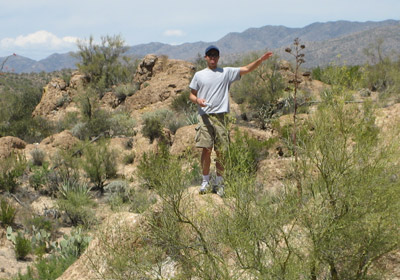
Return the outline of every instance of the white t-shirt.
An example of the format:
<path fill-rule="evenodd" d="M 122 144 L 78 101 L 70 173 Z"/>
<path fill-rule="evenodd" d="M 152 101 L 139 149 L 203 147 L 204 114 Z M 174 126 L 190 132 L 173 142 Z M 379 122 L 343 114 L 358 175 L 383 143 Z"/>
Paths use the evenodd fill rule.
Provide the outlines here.
<path fill-rule="evenodd" d="M 205 99 L 205 101 L 211 105 L 206 107 L 200 107 L 198 104 L 198 111 L 200 115 L 214 113 L 222 113 L 229 112 L 229 90 L 232 83 L 240 79 L 240 68 L 236 67 L 226 67 L 224 68 L 217 68 L 213 70 L 207 68 L 195 73 L 189 87 L 197 91 L 197 98 Z"/>

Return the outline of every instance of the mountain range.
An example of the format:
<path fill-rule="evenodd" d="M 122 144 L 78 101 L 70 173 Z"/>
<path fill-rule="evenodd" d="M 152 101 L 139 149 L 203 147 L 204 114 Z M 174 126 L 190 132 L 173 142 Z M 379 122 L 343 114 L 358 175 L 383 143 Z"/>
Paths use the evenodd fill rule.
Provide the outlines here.
<path fill-rule="evenodd" d="M 372 48 L 376 49 L 378 42 L 382 41 L 380 49 L 384 55 L 391 56 L 395 58 L 399 58 L 400 40 L 400 20 L 386 20 L 377 22 L 370 21 L 364 22 L 337 21 L 321 23 L 317 22 L 301 28 L 291 28 L 283 26 L 273 26 L 269 25 L 258 28 L 250 28 L 242 32 L 232 32 L 214 42 L 202 42 L 186 43 L 179 45 L 172 45 L 154 42 L 146 44 L 130 46 L 126 54 L 137 57 L 141 57 L 148 54 L 166 55 L 170 58 L 194 61 L 199 55 L 203 55 L 204 50 L 208 45 L 213 44 L 219 47 L 221 51 L 221 61 L 228 63 L 234 61 L 244 54 L 255 51 L 272 50 L 284 59 L 290 59 L 284 51 L 285 47 L 290 47 L 296 37 L 306 46 L 305 52 L 306 60 L 305 67 L 325 66 L 331 63 L 355 65 L 364 63 L 369 59 L 365 54 L 365 49 Z M 12 57 L 7 62 L 7 67 L 17 73 L 26 72 L 50 72 L 67 68 L 75 68 L 77 61 L 70 52 L 63 54 L 53 54 L 43 60 L 37 61 L 21 56 Z M 4 61 L 4 56 L 0 61 Z"/>

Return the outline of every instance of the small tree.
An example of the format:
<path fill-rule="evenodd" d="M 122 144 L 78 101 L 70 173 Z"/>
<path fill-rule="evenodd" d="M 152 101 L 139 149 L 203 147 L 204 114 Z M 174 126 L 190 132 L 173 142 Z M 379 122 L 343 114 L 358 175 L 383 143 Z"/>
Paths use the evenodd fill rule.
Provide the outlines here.
<path fill-rule="evenodd" d="M 112 85 L 116 85 L 128 81 L 131 77 L 131 67 L 129 67 L 130 62 L 128 58 L 122 55 L 129 49 L 124 44 L 124 40 L 119 36 L 109 36 L 101 37 L 101 44 L 96 44 L 92 36 L 91 35 L 88 41 L 78 41 L 78 46 L 79 50 L 76 55 L 81 60 L 77 65 L 79 70 L 88 75 L 93 86 L 99 90 L 109 89 Z"/>

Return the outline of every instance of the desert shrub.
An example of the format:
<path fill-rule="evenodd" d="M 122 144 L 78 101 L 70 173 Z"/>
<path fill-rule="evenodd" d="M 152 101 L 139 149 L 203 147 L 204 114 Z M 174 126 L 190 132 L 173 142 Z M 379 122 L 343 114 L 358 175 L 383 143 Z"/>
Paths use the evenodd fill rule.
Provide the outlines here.
<path fill-rule="evenodd" d="M 277 139 L 273 138 L 265 141 L 260 141 L 254 138 L 250 137 L 247 133 L 242 133 L 236 128 L 233 139 L 229 143 L 228 149 L 224 151 L 223 156 L 223 161 L 224 169 L 226 170 L 225 175 L 227 177 L 234 174 L 241 174 L 245 173 L 254 174 L 257 170 L 258 166 L 258 162 L 267 157 L 268 153 L 268 149 L 275 143 Z"/>
<path fill-rule="evenodd" d="M 79 159 L 76 155 L 76 151 L 80 150 L 82 147 L 78 146 L 66 151 L 60 150 L 54 155 L 52 159 L 54 168 L 47 174 L 47 193 L 52 196 L 56 196 L 61 185 L 67 183 L 71 183 L 79 182 L 80 178 L 80 164 Z"/>
<path fill-rule="evenodd" d="M 49 279 L 56 279 L 61 276 L 66 269 L 75 262 L 78 257 L 83 253 L 91 239 L 87 234 L 83 233 L 81 229 L 72 230 L 70 235 L 64 235 L 63 239 L 59 242 L 54 242 L 52 246 L 53 254 L 45 258 L 39 258 L 32 267 L 28 267 L 27 274 L 19 274 L 17 279 L 20 280 Z"/>
<path fill-rule="evenodd" d="M 186 120 L 181 117 L 182 116 L 177 115 L 173 115 L 172 118 L 168 119 L 167 123 L 166 124 L 166 128 L 168 128 L 174 135 L 178 129 L 187 125 L 190 124 L 188 117 Z"/>
<path fill-rule="evenodd" d="M 24 260 L 27 256 L 29 254 L 32 252 L 31 241 L 22 234 L 19 231 L 15 238 L 15 246 L 14 251 L 15 249 L 16 258 L 19 260 Z"/>
<path fill-rule="evenodd" d="M 112 131 L 113 135 L 134 136 L 136 133 L 135 126 L 136 128 L 136 120 L 131 117 L 128 112 L 117 112 L 112 114 L 109 121 L 110 123 L 110 129 L 108 130 Z"/>
<path fill-rule="evenodd" d="M 109 36 L 101 37 L 101 44 L 99 45 L 95 43 L 92 36 L 86 41 L 80 41 L 77 43 L 79 50 L 76 55 L 80 59 L 80 63 L 77 64 L 79 70 L 88 76 L 93 87 L 101 94 L 110 89 L 112 85 L 116 85 L 122 83 L 129 82 L 133 74 L 134 65 L 127 56 L 122 56 L 127 50 L 123 39 L 119 36 Z"/>
<path fill-rule="evenodd" d="M 120 102 L 124 101 L 126 98 L 127 97 L 134 95 L 139 89 L 139 84 L 135 83 L 131 83 L 127 84 L 122 84 L 117 86 L 114 91 L 115 96 L 117 97 Z"/>
<path fill-rule="evenodd" d="M 364 66 L 363 77 L 363 85 L 373 91 L 377 91 L 381 92 L 381 98 L 384 99 L 390 96 L 391 94 L 398 93 L 400 89 L 399 69 L 400 61 L 398 56 L 397 61 L 392 59 L 388 56 L 384 56 L 382 51 L 384 43 L 385 43 L 383 39 L 379 39 L 372 43 L 364 50 L 365 55 L 369 58 L 369 62 Z"/>
<path fill-rule="evenodd" d="M 171 107 L 174 111 L 178 112 L 195 111 L 196 111 L 196 107 L 194 103 L 189 100 L 189 96 L 190 92 L 187 90 L 180 93 L 173 99 L 171 103 Z"/>
<path fill-rule="evenodd" d="M 30 231 L 31 235 L 34 231 L 38 231 L 43 230 L 51 234 L 55 234 L 56 225 L 55 227 L 53 220 L 52 222 L 49 218 L 42 216 L 33 216 L 33 217 L 25 221 L 24 224 L 27 229 L 32 229 L 32 231 Z"/>
<path fill-rule="evenodd" d="M 134 163 L 136 156 L 137 155 L 133 152 L 130 153 L 125 155 L 124 154 L 123 163 L 127 165 L 127 164 L 131 164 Z"/>
<path fill-rule="evenodd" d="M 105 187 L 105 191 L 109 194 L 107 202 L 110 204 L 112 210 L 115 211 L 121 209 L 122 205 L 123 205 L 129 200 L 130 194 L 131 189 L 128 182 L 124 181 L 118 181 L 120 180 L 116 181 L 112 181 Z"/>
<path fill-rule="evenodd" d="M 18 185 L 17 179 L 22 176 L 25 170 L 27 163 L 25 157 L 19 154 L 13 154 L 6 158 L 0 159 L 0 190 L 4 190 L 13 193 Z"/>
<path fill-rule="evenodd" d="M 72 191 L 68 191 L 65 195 L 57 200 L 58 209 L 63 212 L 66 216 L 69 222 L 73 226 L 78 226 L 80 225 L 86 228 L 90 228 L 96 221 L 94 214 L 91 207 L 95 206 L 95 204 L 90 197 L 89 194 L 83 194 L 78 192 Z"/>
<path fill-rule="evenodd" d="M 232 87 L 232 98 L 239 104 L 243 104 L 245 109 L 247 107 L 248 111 L 255 117 L 259 115 L 259 110 L 264 106 L 273 106 L 277 103 L 278 99 L 284 96 L 284 92 L 285 84 L 281 75 L 279 72 L 280 68 L 277 57 L 268 60 L 251 73 L 243 77 L 240 83 L 234 84 Z M 259 54 L 253 53 L 239 62 L 244 66 L 259 57 Z"/>
<path fill-rule="evenodd" d="M 102 140 L 97 143 L 89 144 L 85 145 L 83 152 L 83 156 L 81 160 L 82 167 L 86 174 L 89 178 L 102 193 L 104 192 L 104 184 L 105 180 L 115 177 L 117 172 L 116 167 L 116 153 L 108 148 L 107 142 L 106 140 Z"/>
<path fill-rule="evenodd" d="M 19 273 L 15 280 L 27 280 L 52 279 L 56 279 L 62 275 L 67 268 L 73 264 L 77 259 L 73 257 L 67 258 L 61 258 L 50 257 L 46 258 L 41 258 L 35 262 L 33 266 L 28 266 L 26 274 Z"/>
<path fill-rule="evenodd" d="M 0 221 L 3 227 L 10 226 L 14 223 L 14 221 L 16 213 L 16 209 L 5 200 L 3 199 L 1 199 L 0 204 Z"/>
<path fill-rule="evenodd" d="M 56 131 L 60 132 L 66 130 L 71 130 L 79 120 L 79 113 L 77 112 L 67 112 L 64 117 L 55 124 L 56 128 Z"/>
<path fill-rule="evenodd" d="M 312 75 L 313 79 L 319 80 L 334 87 L 338 87 L 342 91 L 346 89 L 350 89 L 351 90 L 359 88 L 361 84 L 362 74 L 362 70 L 360 66 L 339 66 L 332 63 L 328 66 L 323 68 L 319 67 L 312 69 Z"/>
<path fill-rule="evenodd" d="M 159 185 L 163 173 L 166 172 L 166 168 L 163 168 L 170 164 L 171 155 L 170 154 L 167 146 L 161 143 L 159 145 L 159 149 L 158 153 L 151 152 L 145 153 L 143 155 L 138 166 L 138 176 L 142 182 L 142 185 L 146 187 L 151 189 Z"/>
<path fill-rule="evenodd" d="M 44 163 L 44 160 L 46 155 L 44 151 L 38 148 L 36 148 L 31 151 L 32 161 L 33 165 L 40 166 Z"/>
<path fill-rule="evenodd" d="M 142 213 L 146 211 L 150 206 L 154 204 L 157 200 L 153 193 L 150 190 L 146 189 L 141 188 L 137 189 L 132 189 L 129 194 L 129 209 L 131 212 L 138 213 Z"/>
<path fill-rule="evenodd" d="M 194 103 L 189 100 L 189 91 L 184 91 L 178 95 L 174 98 L 171 104 L 171 108 L 177 113 L 169 122 L 168 128 L 174 133 L 175 133 L 177 129 L 183 126 L 188 125 L 195 124 L 198 122 L 197 117 L 197 107 Z"/>
<path fill-rule="evenodd" d="M 118 181 L 113 181 L 108 184 L 105 188 L 105 192 L 106 191 L 112 195 L 120 196 L 123 200 L 124 202 L 128 201 L 130 187 L 128 182 L 127 181 L 123 181 L 117 180 Z"/>
<path fill-rule="evenodd" d="M 109 132 L 112 127 L 111 119 L 111 115 L 110 113 L 106 111 L 101 109 L 96 109 L 98 110 L 95 110 L 91 118 L 87 121 L 85 126 L 86 132 L 85 138 L 81 140 L 91 139 L 89 138 L 93 137 L 98 136 L 102 134 L 102 133 Z"/>
<path fill-rule="evenodd" d="M 49 164 L 45 162 L 40 166 L 36 166 L 32 167 L 32 173 L 29 177 L 29 183 L 34 189 L 43 193 L 48 193 L 48 189 L 47 191 L 45 187 L 47 185 L 49 173 L 52 171 L 49 168 Z"/>
<path fill-rule="evenodd" d="M 207 68 L 207 63 L 203 56 L 199 53 L 198 53 L 196 58 L 195 61 L 195 67 L 196 71 L 199 71 L 205 68 Z"/>
<path fill-rule="evenodd" d="M 32 112 L 40 101 L 42 93 L 43 84 L 35 85 L 30 82 L 25 84 L 27 80 L 23 79 L 22 81 L 17 81 L 8 88 L 3 89 L 0 98 L 0 136 L 14 136 L 30 143 L 39 142 L 44 138 L 50 135 L 54 131 L 52 124 L 48 121 L 40 117 L 32 118 Z"/>
<path fill-rule="evenodd" d="M 163 127 L 161 119 L 156 116 L 147 116 L 149 117 L 145 117 L 143 123 L 142 134 L 149 139 L 151 143 L 156 139 L 162 137 L 163 133 L 162 129 Z"/>
<path fill-rule="evenodd" d="M 316 113 L 310 121 L 314 130 L 305 138 L 300 150 L 299 172 L 303 189 L 302 206 L 299 210 L 299 221 L 311 243 L 309 248 L 310 276 L 326 274 L 332 279 L 367 279 L 373 275 L 371 268 L 375 262 L 398 247 L 399 237 L 395 232 L 399 226 L 399 179 L 393 179 L 392 174 L 398 174 L 398 142 L 396 132 L 393 139 L 381 139 L 380 132 L 375 124 L 374 109 L 371 103 L 364 103 L 362 107 L 345 105 L 343 97 L 337 97 L 319 106 Z"/>
<path fill-rule="evenodd" d="M 174 114 L 171 110 L 165 109 L 161 109 L 153 112 L 147 113 L 142 116 L 143 122 L 142 134 L 146 137 L 152 142 L 156 139 L 163 137 L 163 127 L 168 128 L 171 132 L 175 133 L 177 129 L 183 126 L 187 123 L 178 116 L 180 115 Z"/>

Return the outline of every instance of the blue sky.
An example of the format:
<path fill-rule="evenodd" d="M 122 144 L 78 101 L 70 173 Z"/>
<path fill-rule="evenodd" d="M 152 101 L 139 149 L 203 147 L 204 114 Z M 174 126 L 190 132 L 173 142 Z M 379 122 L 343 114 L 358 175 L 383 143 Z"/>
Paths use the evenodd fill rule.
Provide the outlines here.
<path fill-rule="evenodd" d="M 389 19 L 400 20 L 400 0 L 273 0 L 248 0 L 237 1 L 227 0 L 205 1 L 179 0 L 107 0 L 0 0 L 0 58 L 14 53 L 37 60 L 42 59 L 54 53 L 63 53 L 76 50 L 76 39 L 88 39 L 92 35 L 96 41 L 106 35 L 121 35 L 127 45 L 135 45 L 144 43 L 157 42 L 172 44 L 201 41 L 210 42 L 218 40 L 229 32 L 241 32 L 252 27 L 261 27 L 267 25 L 281 25 L 289 27 L 302 27 L 315 22 L 324 22 L 342 20 L 365 22 L 366 21 L 379 21 Z"/>

